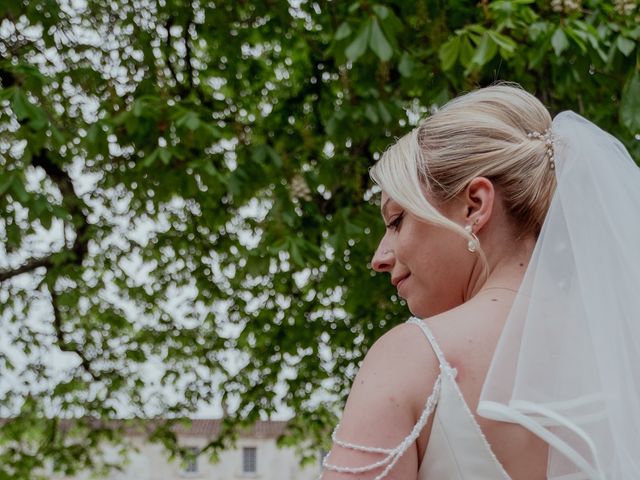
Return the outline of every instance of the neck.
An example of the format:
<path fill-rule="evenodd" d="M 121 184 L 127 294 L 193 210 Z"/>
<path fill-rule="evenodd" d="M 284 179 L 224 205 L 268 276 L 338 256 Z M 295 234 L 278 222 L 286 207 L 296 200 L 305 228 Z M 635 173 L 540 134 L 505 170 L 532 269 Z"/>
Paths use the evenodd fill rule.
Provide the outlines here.
<path fill-rule="evenodd" d="M 491 252 L 487 252 L 487 257 L 488 269 L 482 265 L 483 261 L 479 259 L 474 270 L 475 274 L 472 279 L 466 300 L 476 295 L 479 291 L 491 288 L 496 289 L 500 288 L 506 290 L 517 291 L 522 281 L 532 254 L 535 243 L 535 239 L 524 239 L 517 243 L 517 248 L 510 251 L 501 251 L 497 254 L 492 255 Z"/>

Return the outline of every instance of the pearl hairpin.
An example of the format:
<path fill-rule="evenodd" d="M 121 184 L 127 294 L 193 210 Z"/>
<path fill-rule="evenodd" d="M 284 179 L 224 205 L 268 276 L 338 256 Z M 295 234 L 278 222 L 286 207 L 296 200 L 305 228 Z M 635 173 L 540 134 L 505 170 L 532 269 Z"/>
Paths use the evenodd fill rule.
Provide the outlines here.
<path fill-rule="evenodd" d="M 540 140 L 544 142 L 546 150 L 545 151 L 545 157 L 548 159 L 551 170 L 555 169 L 555 164 L 553 139 L 552 134 L 550 129 L 547 129 L 541 133 L 536 131 L 527 133 L 527 137 L 530 138 Z"/>

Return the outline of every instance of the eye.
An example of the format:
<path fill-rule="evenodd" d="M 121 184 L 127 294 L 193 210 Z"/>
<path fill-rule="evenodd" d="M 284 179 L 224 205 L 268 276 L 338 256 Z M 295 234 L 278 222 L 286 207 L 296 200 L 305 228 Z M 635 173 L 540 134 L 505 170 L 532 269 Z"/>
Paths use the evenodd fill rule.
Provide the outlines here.
<path fill-rule="evenodd" d="M 396 231 L 399 230 L 401 224 L 405 213 L 401 213 L 392 219 L 386 226 L 387 229 L 391 229 Z"/>

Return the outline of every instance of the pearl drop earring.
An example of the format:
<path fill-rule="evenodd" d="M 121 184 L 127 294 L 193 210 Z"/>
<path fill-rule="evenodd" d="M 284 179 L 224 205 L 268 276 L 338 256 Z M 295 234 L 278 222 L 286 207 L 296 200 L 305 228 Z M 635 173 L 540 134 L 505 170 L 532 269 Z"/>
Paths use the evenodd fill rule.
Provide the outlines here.
<path fill-rule="evenodd" d="M 474 253 L 477 249 L 479 245 L 479 240 L 478 238 L 473 231 L 473 226 L 471 225 L 466 225 L 464 228 L 467 233 L 473 238 L 468 241 L 468 245 L 467 247 L 469 252 Z M 474 225 L 478 222 L 476 221 L 478 220 L 474 221 Z"/>

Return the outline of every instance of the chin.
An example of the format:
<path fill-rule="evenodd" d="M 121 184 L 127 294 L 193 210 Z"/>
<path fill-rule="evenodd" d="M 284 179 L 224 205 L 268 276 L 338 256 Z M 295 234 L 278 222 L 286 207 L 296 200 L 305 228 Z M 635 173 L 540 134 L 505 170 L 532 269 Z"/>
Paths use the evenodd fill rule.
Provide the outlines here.
<path fill-rule="evenodd" d="M 407 299 L 406 298 L 407 305 L 412 315 L 418 318 L 422 319 L 434 316 L 444 312 L 450 309 L 450 307 L 445 307 L 441 305 L 437 306 L 434 306 L 433 302 L 426 306 L 424 301 L 418 304 Z"/>

